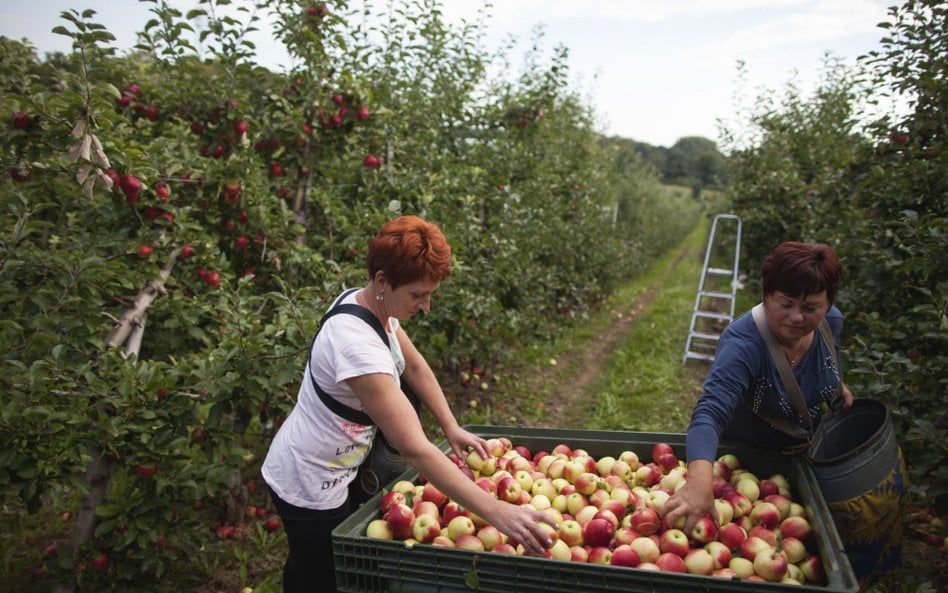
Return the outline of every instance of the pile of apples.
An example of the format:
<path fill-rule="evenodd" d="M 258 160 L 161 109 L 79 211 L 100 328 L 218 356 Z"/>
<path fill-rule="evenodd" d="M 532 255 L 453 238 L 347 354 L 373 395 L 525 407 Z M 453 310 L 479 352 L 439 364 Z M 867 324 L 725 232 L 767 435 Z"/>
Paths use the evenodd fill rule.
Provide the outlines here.
<path fill-rule="evenodd" d="M 780 473 L 762 478 L 743 468 L 736 454 L 724 454 L 714 462 L 713 494 L 718 523 L 706 514 L 689 534 L 683 531 L 684 521 L 668 526 L 660 519 L 662 506 L 687 481 L 686 467 L 667 442 L 653 445 L 650 460 L 640 460 L 636 452 L 625 450 L 617 456 L 592 457 L 585 451 L 560 443 L 548 451 L 532 452 L 502 437 L 487 439 L 490 456 L 486 460 L 472 450 L 464 460 L 449 452 L 448 457 L 482 490 L 510 504 L 529 505 L 552 517 L 559 528 L 548 527 L 553 544 L 544 554 L 549 559 L 756 581 L 780 582 L 786 584 L 825 583 L 824 569 L 811 537 L 812 527 L 804 507 L 792 499 L 789 481 Z M 418 484 L 405 480 L 398 481 L 380 497 L 380 516 L 367 524 L 366 537 L 505 554 L 529 555 L 521 545 L 443 493 L 422 477 Z"/>

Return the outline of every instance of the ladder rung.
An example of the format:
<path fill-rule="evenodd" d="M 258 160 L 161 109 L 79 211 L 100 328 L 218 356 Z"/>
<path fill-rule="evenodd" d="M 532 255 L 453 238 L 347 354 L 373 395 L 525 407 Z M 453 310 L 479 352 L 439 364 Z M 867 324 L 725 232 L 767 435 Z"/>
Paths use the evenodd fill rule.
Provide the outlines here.
<path fill-rule="evenodd" d="M 713 334 L 701 332 L 690 332 L 690 336 L 704 339 L 713 340 L 720 340 L 720 334 Z"/>
<path fill-rule="evenodd" d="M 716 268 L 710 267 L 712 268 L 707 268 L 707 272 L 711 274 L 720 275 L 725 275 L 729 276 L 733 275 L 733 270 L 729 269 L 720 268 Z"/>
<path fill-rule="evenodd" d="M 690 358 L 710 361 L 714 361 L 714 355 L 705 354 L 701 353 L 689 352 L 686 354 L 686 358 Z"/>
<path fill-rule="evenodd" d="M 716 344 L 697 342 L 692 342 L 690 345 L 690 351 L 708 351 L 712 353 L 716 351 Z"/>
<path fill-rule="evenodd" d="M 700 291 L 698 296 L 705 297 L 727 299 L 731 300 L 735 298 L 734 294 L 714 291 Z"/>
<path fill-rule="evenodd" d="M 694 314 L 695 317 L 732 321 L 731 315 L 722 313 L 718 313 L 703 311 L 695 311 Z"/>

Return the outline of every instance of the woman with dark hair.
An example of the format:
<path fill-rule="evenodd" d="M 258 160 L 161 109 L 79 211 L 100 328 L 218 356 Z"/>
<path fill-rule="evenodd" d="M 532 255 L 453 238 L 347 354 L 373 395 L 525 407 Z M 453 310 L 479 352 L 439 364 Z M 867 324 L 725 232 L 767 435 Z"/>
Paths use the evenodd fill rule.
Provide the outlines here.
<path fill-rule="evenodd" d="M 405 460 L 447 496 L 456 500 L 537 555 L 552 543 L 538 522 L 553 523 L 547 515 L 536 510 L 503 502 L 476 486 L 425 435 L 418 414 L 400 386 L 405 383 L 433 414 L 455 454 L 467 456 L 468 447 L 487 458 L 486 441 L 459 426 L 431 369 L 399 323 L 430 309 L 432 295 L 450 274 L 450 247 L 438 226 L 414 216 L 402 216 L 386 223 L 370 242 L 367 258 L 369 281 L 363 288 L 346 291 L 337 298 L 330 310 L 343 306 L 358 313 L 326 316 L 314 340 L 294 408 L 275 436 L 261 470 L 288 535 L 289 557 L 284 567 L 283 592 L 318 593 L 336 590 L 330 533 L 354 509 L 348 490 L 379 429 Z M 365 416 L 363 421 L 351 421 L 352 411 Z"/>
<path fill-rule="evenodd" d="M 722 438 L 740 441 L 757 448 L 791 450 L 806 443 L 799 435 L 808 433 L 808 419 L 798 411 L 783 382 L 777 365 L 753 312 L 747 312 L 729 325 L 721 335 L 712 366 L 705 380 L 703 394 L 694 408 L 686 439 L 687 481 L 665 504 L 662 514 L 667 524 L 673 524 L 684 516 L 686 533 L 690 533 L 699 518 L 706 514 L 717 519 L 712 493 L 713 463 L 717 458 L 717 448 Z M 776 341 L 778 355 L 784 357 L 798 384 L 814 427 L 819 421 L 822 403 L 831 401 L 840 392 L 843 410 L 852 406 L 853 396 L 841 379 L 842 375 L 837 356 L 843 316 L 833 304 L 842 270 L 835 252 L 828 245 L 784 242 L 771 252 L 762 264 L 762 304 L 757 307 L 757 316 Z M 820 324 L 825 320 L 829 327 L 821 331 Z M 832 344 L 823 336 L 832 336 Z"/>

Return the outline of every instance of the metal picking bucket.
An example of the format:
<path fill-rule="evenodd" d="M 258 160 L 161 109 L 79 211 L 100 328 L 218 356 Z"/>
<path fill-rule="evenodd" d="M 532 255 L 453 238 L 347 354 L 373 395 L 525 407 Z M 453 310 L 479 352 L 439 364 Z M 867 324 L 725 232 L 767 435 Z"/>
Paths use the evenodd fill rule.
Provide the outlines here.
<path fill-rule="evenodd" d="M 899 518 L 901 499 L 907 490 L 907 472 L 887 406 L 881 402 L 869 399 L 856 399 L 849 411 L 825 417 L 811 444 L 808 454 L 812 469 L 857 576 L 861 579 L 873 572 L 883 573 L 898 566 L 901 561 L 901 522 Z"/>
<path fill-rule="evenodd" d="M 825 500 L 829 503 L 843 501 L 869 492 L 887 477 L 898 462 L 899 450 L 888 409 L 884 403 L 870 399 L 856 399 L 849 411 L 827 417 L 811 444 L 808 456 L 814 473 L 821 487 Z"/>

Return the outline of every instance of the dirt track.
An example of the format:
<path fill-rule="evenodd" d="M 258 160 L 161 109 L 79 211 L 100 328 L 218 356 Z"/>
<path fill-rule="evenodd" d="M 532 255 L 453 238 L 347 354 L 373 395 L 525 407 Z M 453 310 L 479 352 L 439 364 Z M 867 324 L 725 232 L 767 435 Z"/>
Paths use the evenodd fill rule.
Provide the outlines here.
<path fill-rule="evenodd" d="M 532 371 L 527 382 L 528 391 L 540 392 L 543 385 L 559 385 L 545 401 L 546 417 L 542 424 L 546 426 L 575 426 L 582 416 L 578 400 L 587 394 L 589 384 L 602 373 L 602 369 L 613 351 L 620 346 L 646 312 L 659 292 L 658 288 L 653 287 L 642 293 L 633 301 L 613 305 L 610 316 L 614 321 L 605 332 L 578 348 L 559 354 L 557 365 Z M 683 369 L 683 372 L 693 373 L 702 379 L 707 369 L 702 365 L 692 365 Z M 669 272 L 677 268 L 684 258 L 694 255 L 685 249 L 670 265 Z M 529 425 L 535 424 L 524 419 L 522 424 Z M 570 373 L 568 380 L 563 379 L 566 373 Z"/>

